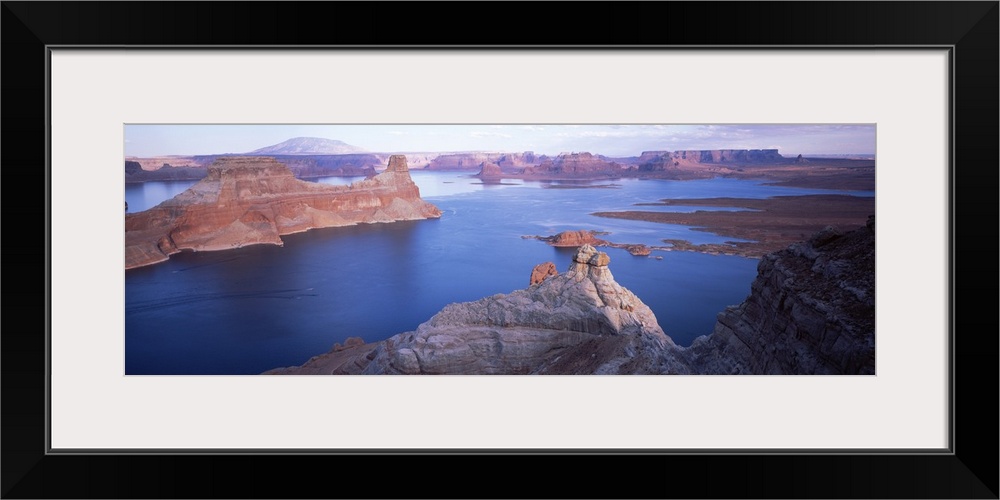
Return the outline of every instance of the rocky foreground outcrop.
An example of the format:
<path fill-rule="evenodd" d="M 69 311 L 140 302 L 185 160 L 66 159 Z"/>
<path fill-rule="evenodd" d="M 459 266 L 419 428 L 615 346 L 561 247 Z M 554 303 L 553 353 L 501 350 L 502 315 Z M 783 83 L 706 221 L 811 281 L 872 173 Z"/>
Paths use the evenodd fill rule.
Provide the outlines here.
<path fill-rule="evenodd" d="M 533 270 L 529 288 L 470 302 L 451 304 L 416 329 L 370 345 L 353 340 L 299 366 L 271 370 L 266 374 L 873 374 L 875 369 L 874 306 L 874 217 L 867 226 L 846 234 L 831 230 L 822 231 L 808 241 L 768 255 L 761 260 L 751 293 L 743 303 L 720 313 L 713 333 L 696 339 L 690 348 L 679 347 L 663 332 L 651 310 L 640 299 L 615 281 L 608 267 L 610 257 L 588 245 L 579 248 L 567 272 L 558 275 L 544 263 Z"/>
<path fill-rule="evenodd" d="M 845 234 L 831 228 L 819 232 L 807 241 L 764 256 L 758 266 L 758 276 L 751 286 L 751 293 L 743 303 L 720 313 L 713 334 L 696 339 L 688 350 L 693 370 L 702 373 L 805 374 L 875 374 L 875 220 L 871 216 L 865 226 Z"/>
<path fill-rule="evenodd" d="M 298 180 L 286 166 L 270 157 L 220 157 L 209 167 L 207 176 L 186 191 L 146 211 L 125 215 L 125 269 L 157 263 L 182 250 L 207 251 L 231 249 L 256 244 L 283 245 L 280 236 L 316 228 L 441 217 L 440 209 L 420 198 L 419 189 L 410 177 L 405 156 L 391 156 L 387 171 L 348 186 L 335 186 Z"/>
<path fill-rule="evenodd" d="M 271 370 L 268 374 L 607 374 L 630 373 L 688 373 L 687 365 L 681 357 L 683 352 L 660 328 L 653 313 L 639 298 L 616 282 L 608 268 L 609 257 L 589 245 L 579 249 L 567 271 L 520 290 L 492 296 L 473 302 L 451 304 L 413 331 L 400 334 L 381 342 L 339 350 L 315 357 L 302 366 Z"/>

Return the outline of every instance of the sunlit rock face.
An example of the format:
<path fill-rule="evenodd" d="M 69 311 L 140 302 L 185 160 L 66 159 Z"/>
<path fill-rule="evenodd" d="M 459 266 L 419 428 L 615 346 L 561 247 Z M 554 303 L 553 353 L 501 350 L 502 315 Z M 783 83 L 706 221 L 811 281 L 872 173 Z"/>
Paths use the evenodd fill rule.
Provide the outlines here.
<path fill-rule="evenodd" d="M 405 156 L 393 155 L 385 172 L 347 186 L 335 186 L 298 180 L 285 165 L 269 157 L 221 157 L 208 167 L 208 175 L 186 191 L 146 211 L 125 215 L 125 269 L 162 262 L 172 254 L 183 250 L 216 251 L 256 244 L 283 244 L 279 236 L 318 228 L 441 217 L 440 209 L 420 198 L 419 189 L 410 177 Z"/>

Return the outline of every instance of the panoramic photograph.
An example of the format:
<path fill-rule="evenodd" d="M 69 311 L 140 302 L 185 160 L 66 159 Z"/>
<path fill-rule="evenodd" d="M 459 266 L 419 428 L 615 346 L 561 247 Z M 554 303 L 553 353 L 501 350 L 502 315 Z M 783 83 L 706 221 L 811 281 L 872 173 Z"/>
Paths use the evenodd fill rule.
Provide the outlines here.
<path fill-rule="evenodd" d="M 876 125 L 872 124 L 337 124 L 125 124 L 124 133 L 125 375 L 874 375 L 876 371 L 875 302 Z"/>

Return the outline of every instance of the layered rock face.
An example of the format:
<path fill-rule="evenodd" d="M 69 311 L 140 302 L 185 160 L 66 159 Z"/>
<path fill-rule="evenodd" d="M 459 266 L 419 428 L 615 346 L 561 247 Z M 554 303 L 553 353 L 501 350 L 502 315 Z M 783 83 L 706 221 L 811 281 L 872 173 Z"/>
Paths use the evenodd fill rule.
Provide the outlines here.
<path fill-rule="evenodd" d="M 146 211 L 125 216 L 125 269 L 157 263 L 182 250 L 208 251 L 229 249 L 255 244 L 282 244 L 281 235 L 317 228 L 441 217 L 440 209 L 420 199 L 419 190 L 410 177 L 404 155 L 390 157 L 388 170 L 371 178 L 346 186 L 334 186 L 297 180 L 286 166 L 269 157 L 220 157 L 210 166 L 206 177 L 186 191 Z"/>
<path fill-rule="evenodd" d="M 688 350 L 693 369 L 702 373 L 805 374 L 875 374 L 875 242 L 874 217 L 870 217 L 866 226 L 846 234 L 828 228 L 804 242 L 765 256 L 758 266 L 758 276 L 751 286 L 751 294 L 743 303 L 720 313 L 712 335 L 698 338 Z"/>
<path fill-rule="evenodd" d="M 273 370 L 268 374 L 607 374 L 634 373 L 689 373 L 682 351 L 663 332 L 651 310 L 634 294 L 617 283 L 608 268 L 609 256 L 588 245 L 580 248 L 566 272 L 550 277 L 525 289 L 489 297 L 473 302 L 450 304 L 414 331 L 400 334 L 380 342 L 332 352 L 313 358 L 303 366 Z"/>
<path fill-rule="evenodd" d="M 523 170 L 525 175 L 554 174 L 572 176 L 581 176 L 598 174 L 605 175 L 613 175 L 620 174 L 623 170 L 622 165 L 606 160 L 602 157 L 583 152 L 585 153 L 578 153 L 562 154 L 551 160 L 546 160 L 533 167 L 527 167 Z"/>

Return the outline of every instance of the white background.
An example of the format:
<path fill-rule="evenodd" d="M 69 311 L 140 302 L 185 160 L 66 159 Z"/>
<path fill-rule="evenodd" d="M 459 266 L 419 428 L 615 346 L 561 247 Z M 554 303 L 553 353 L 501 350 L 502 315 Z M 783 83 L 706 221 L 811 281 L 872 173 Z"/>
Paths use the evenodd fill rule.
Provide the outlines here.
<path fill-rule="evenodd" d="M 52 448 L 882 448 L 907 449 L 947 447 L 947 59 L 945 51 L 819 51 L 383 52 L 53 51 L 52 64 Z M 876 123 L 877 129 L 877 376 L 503 376 L 389 377 L 124 376 L 123 123 L 366 123 Z"/>

